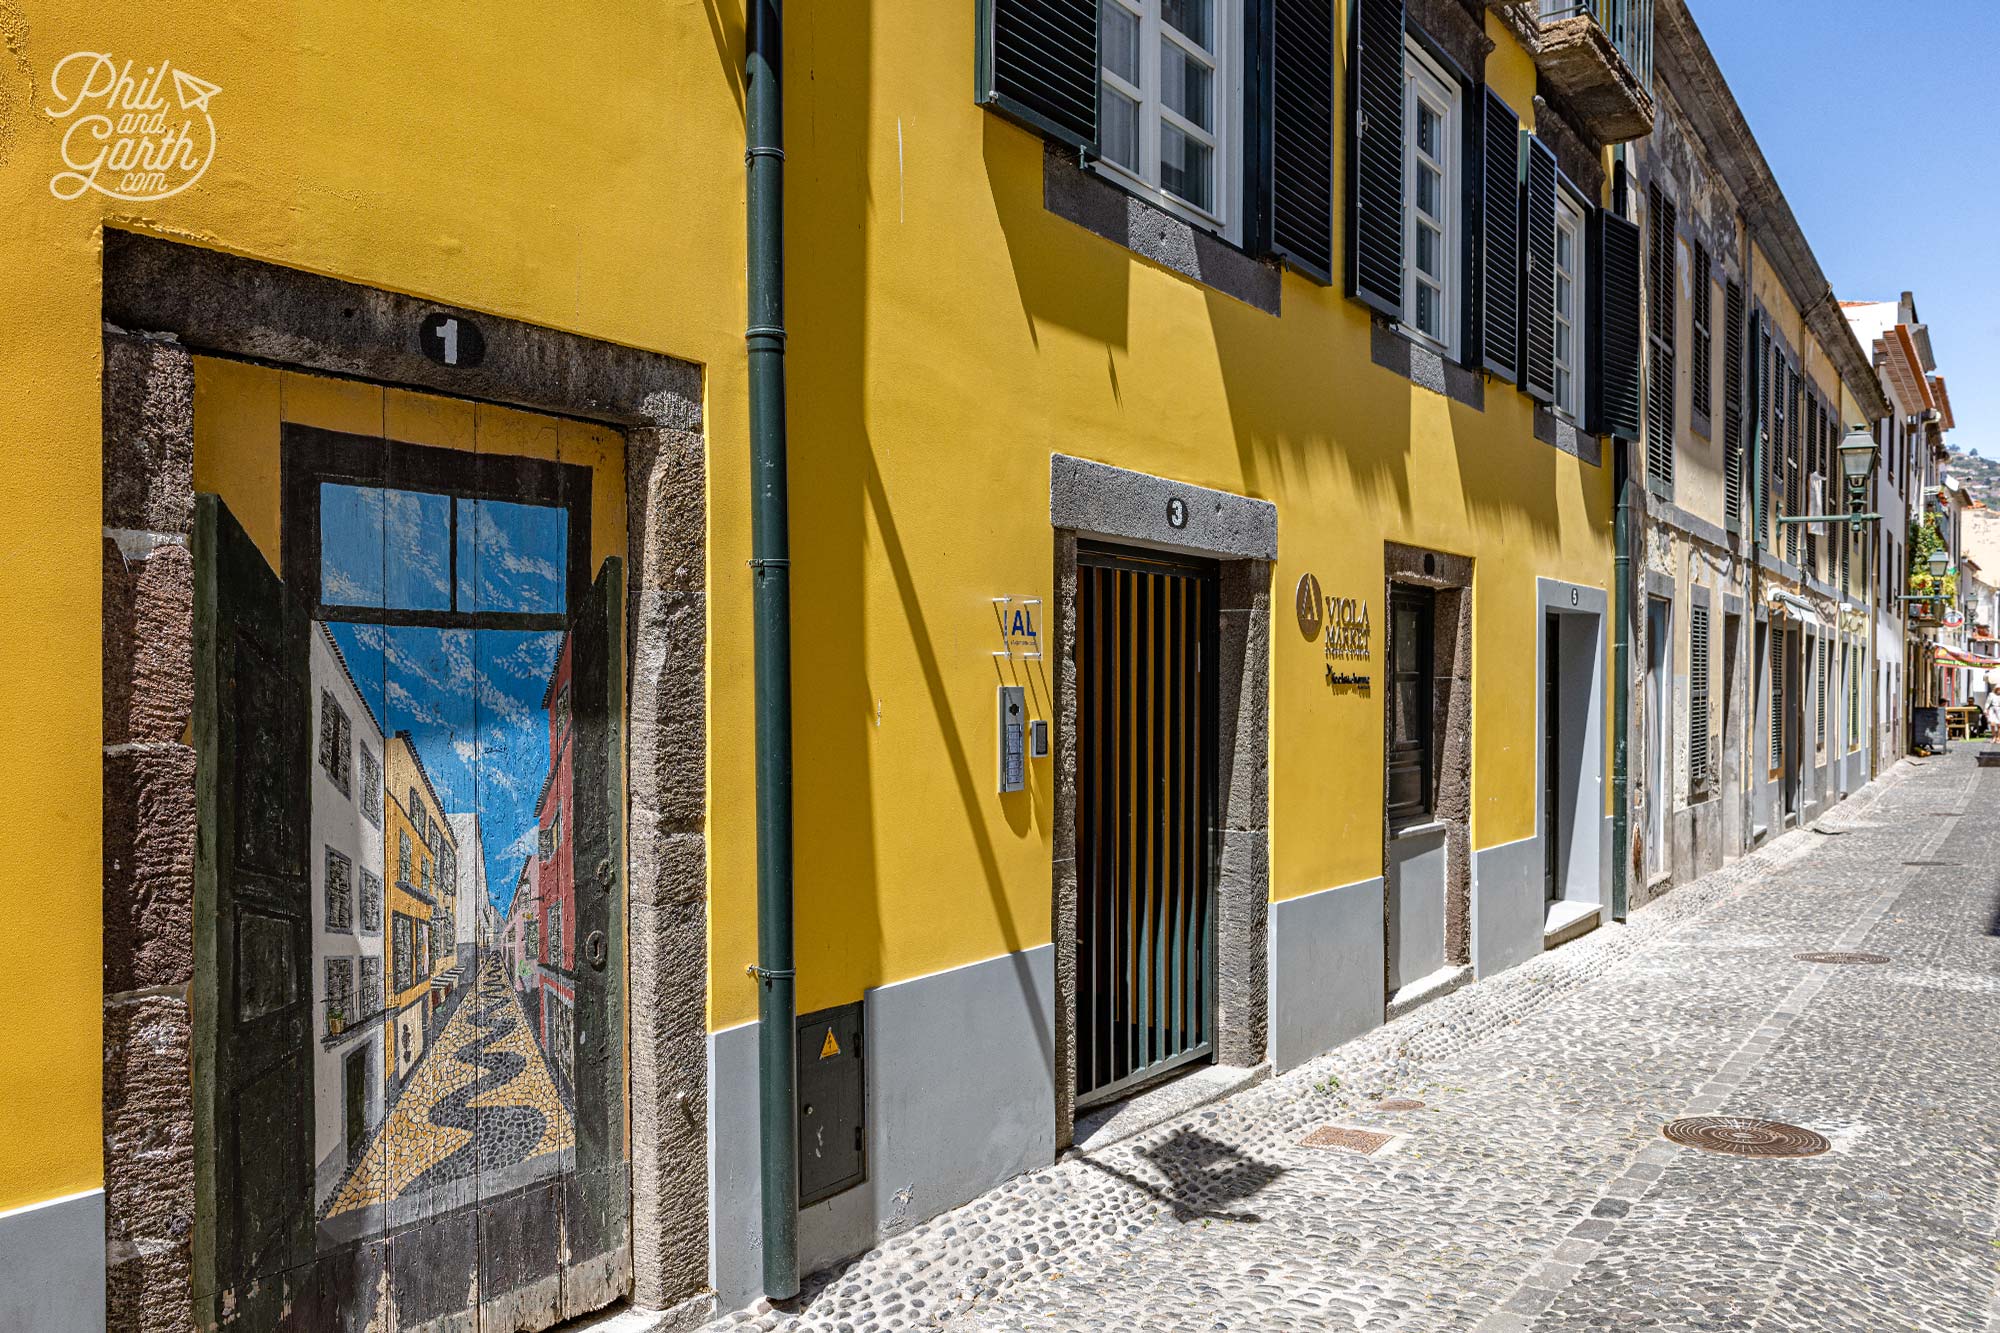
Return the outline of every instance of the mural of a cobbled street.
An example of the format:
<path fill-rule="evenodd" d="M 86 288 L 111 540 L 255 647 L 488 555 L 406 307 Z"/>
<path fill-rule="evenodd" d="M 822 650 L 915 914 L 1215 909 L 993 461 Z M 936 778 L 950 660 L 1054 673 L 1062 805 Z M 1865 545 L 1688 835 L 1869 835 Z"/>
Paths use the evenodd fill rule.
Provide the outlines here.
<path fill-rule="evenodd" d="M 575 1146 L 571 1107 L 552 1076 L 500 958 L 484 958 L 472 996 L 458 1003 L 426 1056 L 417 1066 L 378 1134 L 367 1144 L 325 1210 L 330 1218 L 433 1188 L 503 1172 L 543 1159 L 552 1166 L 558 1154 Z"/>

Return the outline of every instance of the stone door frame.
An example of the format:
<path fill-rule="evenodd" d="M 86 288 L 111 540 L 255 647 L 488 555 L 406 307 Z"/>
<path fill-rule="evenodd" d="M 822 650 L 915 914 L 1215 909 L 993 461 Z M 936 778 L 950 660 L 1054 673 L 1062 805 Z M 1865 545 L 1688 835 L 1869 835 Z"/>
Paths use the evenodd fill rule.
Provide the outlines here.
<path fill-rule="evenodd" d="M 623 430 L 627 441 L 627 856 L 630 1140 L 634 1305 L 698 1315 L 707 1308 L 705 683 L 706 539 L 702 369 L 689 361 L 157 238 L 107 229 L 103 273 L 104 1133 L 107 1325 L 124 1330 L 181 1330 L 190 1327 L 195 1196 L 190 994 L 194 961 L 195 755 L 188 738 L 192 709 L 193 356 L 212 355 L 598 422 Z M 450 368 L 425 356 L 417 330 L 434 313 L 477 322 L 486 335 L 482 363 Z"/>
<path fill-rule="evenodd" d="M 1268 812 L 1271 569 L 1277 555 L 1277 509 L 1265 501 L 1056 454 L 1051 457 L 1050 512 L 1054 531 L 1056 592 L 1055 773 L 1052 928 L 1056 949 L 1056 1144 L 1059 1151 L 1073 1144 L 1077 1066 L 1077 653 L 1078 540 L 1097 539 L 1219 562 L 1217 818 L 1220 848 L 1215 890 L 1216 1063 L 1251 1068 L 1268 1060 L 1268 926 L 1270 887 Z"/>

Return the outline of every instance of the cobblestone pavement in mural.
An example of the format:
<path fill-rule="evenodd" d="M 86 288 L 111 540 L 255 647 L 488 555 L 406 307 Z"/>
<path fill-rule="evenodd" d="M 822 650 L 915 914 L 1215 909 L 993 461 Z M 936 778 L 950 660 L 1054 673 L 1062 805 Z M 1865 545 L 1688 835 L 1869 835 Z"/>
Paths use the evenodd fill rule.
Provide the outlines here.
<path fill-rule="evenodd" d="M 1136 1137 L 1025 1177 L 812 1281 L 790 1309 L 745 1311 L 727 1323 L 798 1330 L 1435 1330 L 2000 1330 L 2000 772 L 1975 769 L 1969 752 L 1899 768 L 1821 822 L 1595 933 L 1443 999 L 1310 1065 Z M 1782 1160 L 1721 1156 L 1666 1142 L 1660 1126 L 1686 1115 L 1763 1116 L 1815 1130 L 1832 1142 L 1824 1156 Z M 1300 1145 L 1318 1126 L 1355 1126 L 1401 1136 L 1373 1157 Z M 1794 954 L 1834 950 L 1886 954 L 1882 965 L 1815 965 Z M 1422 1101 L 1422 1110 L 1379 1109 L 1389 1096 Z"/>
<path fill-rule="evenodd" d="M 416 1068 L 385 1123 L 328 1205 L 328 1217 L 528 1160 L 574 1146 L 573 1122 L 553 1080 L 500 958 L 486 958 L 479 967 L 476 993 L 459 1005 Z"/>

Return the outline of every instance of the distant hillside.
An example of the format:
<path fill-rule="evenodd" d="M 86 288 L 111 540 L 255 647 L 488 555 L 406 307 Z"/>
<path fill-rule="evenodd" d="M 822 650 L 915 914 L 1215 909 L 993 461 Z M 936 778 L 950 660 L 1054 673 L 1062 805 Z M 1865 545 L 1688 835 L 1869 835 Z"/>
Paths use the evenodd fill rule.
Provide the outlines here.
<path fill-rule="evenodd" d="M 1964 453 L 1954 450 L 1949 457 L 1946 469 L 1960 479 L 1970 494 L 1988 506 L 2000 508 L 2000 460 L 1981 457 L 1975 453 Z"/>

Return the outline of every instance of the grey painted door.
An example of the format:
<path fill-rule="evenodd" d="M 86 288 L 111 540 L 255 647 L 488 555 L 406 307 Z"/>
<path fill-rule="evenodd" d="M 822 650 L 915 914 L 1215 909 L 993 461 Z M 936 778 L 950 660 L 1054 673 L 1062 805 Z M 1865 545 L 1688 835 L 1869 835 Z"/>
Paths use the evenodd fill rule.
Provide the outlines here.
<path fill-rule="evenodd" d="M 1387 672 L 1385 777 L 1387 837 L 1385 873 L 1386 989 L 1390 994 L 1443 968 L 1445 962 L 1446 830 L 1436 815 L 1437 691 L 1435 648 L 1436 595 L 1429 589 L 1398 584 L 1391 588 Z"/>
<path fill-rule="evenodd" d="M 1672 793 L 1671 758 L 1673 751 L 1672 676 L 1672 627 L 1671 602 L 1653 597 L 1648 604 L 1647 728 L 1647 786 L 1646 865 L 1649 879 L 1665 873 L 1670 864 L 1669 819 Z"/>

